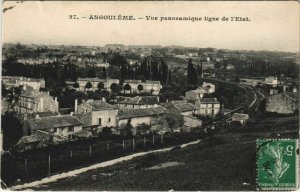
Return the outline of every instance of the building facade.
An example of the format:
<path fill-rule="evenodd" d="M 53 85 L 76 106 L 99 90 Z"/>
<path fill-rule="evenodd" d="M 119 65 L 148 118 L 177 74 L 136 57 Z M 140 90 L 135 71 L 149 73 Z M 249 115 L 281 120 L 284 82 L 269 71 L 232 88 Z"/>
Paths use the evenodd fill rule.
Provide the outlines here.
<path fill-rule="evenodd" d="M 79 85 L 79 86 L 78 90 L 81 91 L 93 90 L 92 91 L 98 90 L 98 86 L 100 83 L 103 84 L 103 89 L 108 91 L 111 92 L 111 86 L 114 84 L 119 85 L 119 80 L 117 79 L 108 79 L 90 78 L 78 78 L 77 82 Z M 92 87 L 90 88 L 86 88 L 86 85 L 89 83 L 91 83 Z"/>
<path fill-rule="evenodd" d="M 144 82 L 143 82 L 140 80 L 125 80 L 123 84 L 123 87 L 124 93 L 130 94 L 131 93 L 140 93 L 145 92 L 150 93 L 153 95 L 157 95 L 159 94 L 161 89 L 162 89 L 162 85 L 161 85 L 160 81 L 151 81 L 147 80 Z"/>
<path fill-rule="evenodd" d="M 133 127 L 137 127 L 137 126 L 142 124 L 151 125 L 152 120 L 155 119 L 159 118 L 165 111 L 166 110 L 162 107 L 158 106 L 158 107 L 149 108 L 141 109 L 119 109 L 117 117 L 118 125 L 120 127 L 121 127 L 125 125 L 129 122 Z"/>
<path fill-rule="evenodd" d="M 44 112 L 49 111 L 58 113 L 59 105 L 59 104 L 56 97 L 54 100 L 53 97 L 48 94 L 44 92 L 34 92 L 30 93 L 25 93 L 20 95 L 19 98 L 17 105 L 15 107 L 15 111 L 18 113 L 24 114 L 25 113 L 29 113 Z"/>
<path fill-rule="evenodd" d="M 33 88 L 35 90 L 39 90 L 41 88 L 45 88 L 45 83 L 44 79 L 28 78 L 24 77 L 10 76 L 2 76 L 2 82 L 5 86 L 7 88 L 23 86 L 29 86 Z"/>
<path fill-rule="evenodd" d="M 79 119 L 80 119 L 85 127 L 90 126 L 101 128 L 102 127 L 115 127 L 117 126 L 117 122 L 116 117 L 118 113 L 118 111 L 117 107 L 109 104 L 104 101 L 100 100 L 88 100 L 88 101 L 81 103 L 83 104 L 78 105 L 76 114 L 78 114 Z"/>
<path fill-rule="evenodd" d="M 68 139 L 70 135 L 71 135 L 82 130 L 82 124 L 80 120 L 76 117 L 71 115 L 58 115 L 60 116 L 55 116 L 40 118 L 30 119 L 26 121 L 25 121 L 23 129 L 23 135 L 30 135 L 37 134 L 38 131 L 42 131 L 47 133 L 51 135 L 54 135 L 62 137 Z"/>
<path fill-rule="evenodd" d="M 137 97 L 129 98 L 125 98 L 125 100 L 119 102 L 119 104 L 118 104 L 120 109 L 125 109 L 123 108 L 129 109 L 133 109 L 148 108 L 157 107 L 159 104 L 159 96 L 135 96 Z"/>
<path fill-rule="evenodd" d="M 216 99 L 218 98 L 203 98 L 195 102 L 195 106 L 197 107 L 197 114 L 204 116 L 214 116 L 218 114 L 220 112 L 221 108 L 220 102 Z"/>

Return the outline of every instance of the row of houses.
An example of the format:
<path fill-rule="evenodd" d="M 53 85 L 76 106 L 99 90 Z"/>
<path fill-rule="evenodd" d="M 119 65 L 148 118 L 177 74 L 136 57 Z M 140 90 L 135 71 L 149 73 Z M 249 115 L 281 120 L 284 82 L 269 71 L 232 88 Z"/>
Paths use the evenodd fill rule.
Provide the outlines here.
<path fill-rule="evenodd" d="M 38 90 L 41 88 L 45 88 L 45 83 L 44 79 L 30 78 L 14 76 L 2 76 L 2 84 L 6 87 L 4 88 L 9 88 L 7 89 L 14 87 L 26 86 L 30 87 L 34 90 Z"/>
<path fill-rule="evenodd" d="M 99 89 L 99 85 L 100 83 L 103 88 L 103 89 L 108 91 L 111 92 L 113 87 L 113 86 L 121 84 L 119 83 L 121 82 L 117 79 L 109 79 L 89 78 L 78 78 L 76 82 L 70 81 L 66 81 L 66 85 L 70 88 L 74 88 L 74 84 L 78 82 L 78 88 L 75 88 L 79 91 L 85 91 L 89 90 L 94 91 Z M 143 83 L 142 80 L 125 80 L 123 83 L 123 92 L 128 94 L 145 92 L 150 93 L 153 95 L 157 95 L 159 94 L 162 87 L 160 81 L 153 81 L 147 80 Z M 91 88 L 87 87 L 88 82 L 92 85 Z"/>

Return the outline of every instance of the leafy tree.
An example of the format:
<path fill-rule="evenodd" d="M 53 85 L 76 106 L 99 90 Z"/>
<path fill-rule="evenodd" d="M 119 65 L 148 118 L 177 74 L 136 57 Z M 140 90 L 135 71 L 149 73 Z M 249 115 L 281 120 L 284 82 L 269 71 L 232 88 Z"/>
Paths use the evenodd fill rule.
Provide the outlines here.
<path fill-rule="evenodd" d="M 149 131 L 151 127 L 151 126 L 144 123 L 141 124 L 136 127 L 136 131 L 138 135 L 146 135 Z"/>
<path fill-rule="evenodd" d="M 17 116 L 16 115 L 13 111 L 13 113 L 6 113 L 2 116 L 1 117 L 1 127 L 3 134 L 3 148 L 6 150 L 10 148 L 17 143 L 18 140 L 22 137 L 23 133 L 22 129 L 22 125 L 19 119 L 15 117 Z"/>
<path fill-rule="evenodd" d="M 120 86 L 115 83 L 114 83 L 110 86 L 110 90 L 111 89 L 113 93 L 119 93 L 121 89 Z"/>
<path fill-rule="evenodd" d="M 79 88 L 79 85 L 76 81 L 73 85 L 73 86 L 75 89 Z"/>
<path fill-rule="evenodd" d="M 195 85 L 197 84 L 197 74 L 196 70 L 193 65 L 192 60 L 193 59 L 189 59 L 188 63 L 187 76 L 187 80 L 188 84 Z"/>
<path fill-rule="evenodd" d="M 87 82 L 87 84 L 85 86 L 86 89 L 88 89 L 92 88 L 92 84 L 89 82 Z"/>
<path fill-rule="evenodd" d="M 140 92 L 143 90 L 143 85 L 139 84 L 138 87 L 137 87 Z"/>
<path fill-rule="evenodd" d="M 132 136 L 133 134 L 132 128 L 133 130 L 133 128 L 131 124 L 131 119 L 128 119 L 127 123 L 126 124 L 121 126 L 120 129 L 121 135 L 125 136 L 129 137 L 127 136 Z"/>
<path fill-rule="evenodd" d="M 124 87 L 125 90 L 129 90 L 130 91 L 131 90 L 131 86 L 128 84 L 127 83 Z"/>
<path fill-rule="evenodd" d="M 98 89 L 100 90 L 104 89 L 104 84 L 101 82 L 99 82 L 97 86 Z"/>
<path fill-rule="evenodd" d="M 166 113 L 159 119 L 161 120 L 163 124 L 167 125 L 171 130 L 173 132 L 174 129 L 177 128 L 182 127 L 184 123 L 183 117 L 182 115 L 167 113 Z"/>

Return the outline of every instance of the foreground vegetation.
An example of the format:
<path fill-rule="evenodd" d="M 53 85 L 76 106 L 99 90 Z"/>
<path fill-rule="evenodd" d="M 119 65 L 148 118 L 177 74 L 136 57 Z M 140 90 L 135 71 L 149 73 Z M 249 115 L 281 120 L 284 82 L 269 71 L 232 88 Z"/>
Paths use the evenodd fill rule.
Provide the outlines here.
<path fill-rule="evenodd" d="M 172 190 L 256 190 L 255 177 L 255 154 L 256 148 L 255 141 L 259 138 L 298 138 L 298 129 L 299 121 L 298 117 L 286 117 L 276 118 L 268 117 L 260 121 L 259 124 L 253 122 L 242 128 L 238 129 L 229 129 L 221 131 L 213 136 L 208 137 L 202 140 L 200 144 L 183 149 L 177 148 L 167 153 L 153 154 L 109 167 L 87 172 L 75 177 L 60 180 L 54 183 L 49 183 L 34 190 Z M 161 165 L 168 162 L 176 166 L 158 169 L 152 167 Z"/>

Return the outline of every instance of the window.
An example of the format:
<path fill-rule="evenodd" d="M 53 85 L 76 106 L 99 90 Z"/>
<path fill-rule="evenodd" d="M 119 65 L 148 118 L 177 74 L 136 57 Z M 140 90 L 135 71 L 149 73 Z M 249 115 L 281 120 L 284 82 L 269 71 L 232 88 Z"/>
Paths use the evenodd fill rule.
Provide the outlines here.
<path fill-rule="evenodd" d="M 111 118 L 108 118 L 108 122 L 111 122 Z"/>
<path fill-rule="evenodd" d="M 100 127 L 101 125 L 101 123 L 102 119 L 100 117 L 98 120 Z"/>
<path fill-rule="evenodd" d="M 74 127 L 69 127 L 68 130 L 69 132 L 73 132 L 74 131 Z"/>
<path fill-rule="evenodd" d="M 57 128 L 54 128 L 54 132 L 57 132 Z"/>

